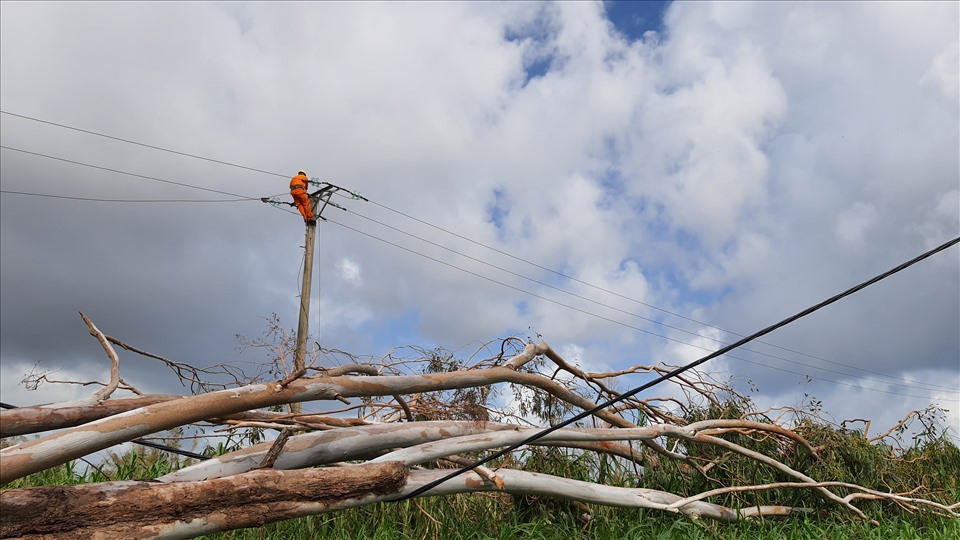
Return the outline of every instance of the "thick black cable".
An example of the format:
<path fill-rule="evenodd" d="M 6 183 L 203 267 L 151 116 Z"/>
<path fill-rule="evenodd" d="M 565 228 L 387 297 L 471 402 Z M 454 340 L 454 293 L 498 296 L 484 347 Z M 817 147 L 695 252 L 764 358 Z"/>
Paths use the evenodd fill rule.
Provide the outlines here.
<path fill-rule="evenodd" d="M 686 365 L 671 371 L 653 380 L 555 425 L 540 431 L 518 443 L 511 445 L 506 448 L 418 488 L 397 501 L 407 500 L 422 494 L 447 481 L 505 455 L 520 447 L 531 443 L 552 432 L 556 431 L 594 414 L 610 406 L 625 400 L 666 380 L 670 379 L 721 355 L 725 354 L 747 343 L 772 332 L 838 301 L 905 269 L 937 253 L 960 243 L 960 238 L 955 238 L 889 270 L 783 320 L 767 327 L 736 342 Z"/>
<path fill-rule="evenodd" d="M 673 338 L 567 304 L 503 282 L 485 275 L 477 273 L 384 239 L 336 221 L 331 219 L 328 222 L 432 261 L 541 300 L 602 320 L 659 338 L 682 345 L 705 351 L 712 351 L 705 347 Z M 728 355 L 729 358 L 787 373 L 856 389 L 906 397 L 924 399 L 929 397 L 867 387 L 798 372 L 733 355 Z M 770 355 L 766 355 L 776 359 L 814 369 L 863 380 L 888 384 L 884 382 L 818 367 Z M 925 390 L 934 392 L 937 388 L 925 388 L 915 387 L 911 389 L 920 391 Z M 954 390 L 949 387 L 940 387 L 945 390 Z M 920 383 L 927 386 L 937 386 L 927 383 Z"/>
<path fill-rule="evenodd" d="M 624 295 L 568 275 L 517 256 L 451 231 L 380 203 L 364 198 L 362 199 L 382 208 L 456 237 L 551 273 L 563 278 L 670 315 L 739 337 L 745 336 L 683 315 Z M 0 113 L 63 128 L 183 156 L 280 177 L 286 177 L 287 175 L 174 150 L 49 121 L 1 110 Z M 757 339 L 757 342 L 768 346 L 828 363 L 883 377 L 903 383 L 918 384 L 911 381 L 879 372 L 842 363 L 763 341 Z M 811 366 L 807 367 L 840 374 L 844 373 Z M 946 388 L 926 383 L 920 383 L 923 387 Z M 795 363 L 797 362 L 766 354 L 772 357 Z M 296 211 L 290 213 L 296 215 Z"/>
<path fill-rule="evenodd" d="M 541 265 L 449 230 L 375 201 L 367 201 L 379 207 L 440 231 L 516 260 L 551 273 L 557 276 L 586 286 L 675 317 L 726 333 L 739 338 L 745 337 L 744 335 L 701 321 L 680 314 L 630 297 Z M 757 343 L 824 362 L 883 377 L 903 383 L 917 384 L 912 381 L 875 371 L 846 364 L 778 345 L 757 339 Z M 924 383 L 919 383 L 924 386 L 952 390 L 952 388 Z M 763 353 L 758 353 L 778 359 L 783 358 Z M 814 368 L 841 374 L 840 372 L 814 367 Z M 727 344 L 718 340 L 714 340 L 723 345 Z M 789 362 L 800 363 L 790 360 L 783 359 Z M 657 322 L 670 328 L 674 327 Z M 680 330 L 689 333 L 690 331 Z"/>
<path fill-rule="evenodd" d="M 744 335 L 655 306 L 549 268 L 449 230 L 375 201 L 368 201 L 375 205 L 448 234 L 569 280 L 658 311 L 740 338 Z M 950 387 L 913 381 L 879 372 L 835 361 L 757 339 L 758 343 L 788 352 L 857 371 L 871 374 L 895 381 L 900 384 L 916 385 L 931 389 L 939 389 L 954 390 Z M 485 264 L 534 282 L 586 300 L 662 326 L 714 341 L 727 346 L 726 342 L 641 316 L 579 295 L 502 268 L 483 261 L 479 261 Z M 750 349 L 744 349 L 754 353 L 819 370 L 886 384 L 890 383 L 806 364 L 774 355 Z M 428 243 L 473 260 L 477 259 L 394 227 L 353 212 L 355 214 Z M 703 350 L 710 350 L 703 347 L 690 345 Z"/>
<path fill-rule="evenodd" d="M 181 455 L 187 457 L 200 460 L 207 460 L 212 458 L 205 455 L 179 449 L 140 439 L 136 439 L 129 442 L 131 442 L 143 446 Z"/>
<path fill-rule="evenodd" d="M 130 441 L 131 442 L 140 445 L 168 452 L 173 453 L 200 460 L 207 460 L 211 457 L 205 455 L 179 449 L 140 439 L 135 439 Z M 0 407 L 7 409 L 13 409 L 20 408 L 17 406 L 0 402 Z"/>
<path fill-rule="evenodd" d="M 485 280 L 568 309 L 656 337 L 679 344 L 706 351 L 710 349 L 650 331 L 573 306 L 558 301 L 463 268 L 398 244 L 333 220 L 327 220 L 331 223 L 413 254 Z M 729 358 L 787 373 L 806 377 L 817 380 L 861 390 L 877 392 L 913 398 L 927 399 L 929 396 L 920 396 L 867 387 L 797 372 L 728 354 Z M 853 375 L 820 368 L 785 359 L 780 359 L 787 362 L 851 377 L 860 378 Z M 915 388 L 919 390 L 933 390 L 928 388 Z M 870 379 L 862 378 L 867 381 L 881 382 Z M 954 388 L 943 387 L 949 391 Z"/>
<path fill-rule="evenodd" d="M 546 283 L 461 252 L 351 210 L 352 214 L 382 226 L 449 252 L 531 282 L 536 284 L 602 307 L 699 338 L 710 340 L 722 346 L 730 345 L 729 342 L 707 336 L 643 316 Z M 891 384 L 888 382 L 816 366 L 764 352 L 744 347 L 744 351 L 813 369 L 882 384 Z M 934 384 L 907 380 L 886 375 L 887 378 L 895 379 L 902 385 L 914 387 L 918 390 L 953 390 L 953 388 Z M 551 300 L 527 291 L 514 289 L 594 317 L 624 325 L 635 330 L 646 331 L 636 327 L 615 321 L 594 313 Z M 710 349 L 658 334 L 650 332 L 654 336 L 707 351 Z M 861 369 L 848 365 L 850 369 L 859 370 Z M 510 287 L 497 280 L 496 283 Z M 459 270 L 466 271 L 455 266 Z"/>
<path fill-rule="evenodd" d="M 545 301 L 563 307 L 609 322 L 679 344 L 710 352 L 708 348 L 679 340 L 637 327 L 612 319 L 545 297 L 533 292 L 513 286 L 495 279 L 460 267 L 390 241 L 328 218 L 327 222 L 379 241 L 421 257 L 457 270 Z M 861 390 L 918 399 L 928 399 L 930 396 L 922 396 L 868 387 L 798 372 L 732 355 L 726 355 L 731 359 L 794 375 L 802 376 L 810 379 Z M 882 382 L 797 362 L 777 357 L 773 357 L 791 363 L 798 364 L 802 366 L 874 382 Z M 283 208 L 278 209 L 297 215 L 297 213 Z M 935 390 L 931 388 L 913 388 L 917 390 Z M 950 387 L 941 387 L 946 390 L 955 390 Z"/>

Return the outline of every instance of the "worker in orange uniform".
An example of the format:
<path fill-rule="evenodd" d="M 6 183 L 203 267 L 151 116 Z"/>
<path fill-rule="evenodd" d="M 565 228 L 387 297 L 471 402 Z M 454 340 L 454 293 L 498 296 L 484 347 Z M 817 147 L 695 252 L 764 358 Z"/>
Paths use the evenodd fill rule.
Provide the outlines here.
<path fill-rule="evenodd" d="M 308 184 L 308 179 L 305 171 L 301 170 L 290 180 L 290 186 L 291 194 L 295 202 L 298 209 L 302 215 L 306 223 L 312 223 L 316 222 L 316 218 L 313 214 L 307 190 Z"/>

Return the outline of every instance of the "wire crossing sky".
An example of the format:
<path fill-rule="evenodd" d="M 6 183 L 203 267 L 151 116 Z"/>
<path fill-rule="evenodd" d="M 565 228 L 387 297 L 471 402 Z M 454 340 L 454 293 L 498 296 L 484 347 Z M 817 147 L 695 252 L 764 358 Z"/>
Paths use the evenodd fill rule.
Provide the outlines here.
<path fill-rule="evenodd" d="M 960 238 L 956 238 L 916 257 L 894 268 L 861 283 L 779 322 L 771 325 L 755 333 L 686 365 L 679 367 L 652 380 L 604 402 L 591 409 L 577 414 L 557 424 L 544 429 L 520 442 L 509 446 L 489 456 L 424 485 L 409 493 L 400 500 L 404 500 L 416 497 L 449 480 L 533 442 L 548 434 L 573 424 L 618 403 L 622 402 L 660 383 L 671 379 L 756 339 L 772 332 L 834 303 L 907 268 L 948 248 L 960 243 Z"/>
<path fill-rule="evenodd" d="M 698 334 L 669 324 L 632 313 L 520 274 L 460 252 L 366 216 L 352 209 L 352 214 L 405 235 L 466 258 L 553 290 L 558 291 L 603 307 L 690 335 L 698 336 Z M 473 272 L 460 267 L 413 250 L 409 250 L 395 243 L 386 243 L 430 260 L 554 304 L 569 309 L 615 324 L 670 341 L 706 351 L 711 350 L 706 347 L 676 339 L 563 303 L 518 287 L 512 286 L 483 274 Z M 258 172 L 267 172 L 255 168 L 184 152 L 177 151 L 127 139 L 3 111 L 2 113 L 47 124 L 161 151 Z M 156 178 L 64 159 L 53 156 L 5 146 L 0 147 L 5 149 L 116 173 L 207 191 L 221 192 L 189 184 Z M 99 199 L 48 195 L 55 198 L 105 202 L 232 202 L 258 199 L 228 193 L 224 193 L 242 198 L 225 201 L 179 200 L 149 200 Z M 747 351 L 809 368 L 846 376 L 852 375 L 834 370 L 820 367 L 766 353 L 743 348 Z M 842 382 L 822 377 L 810 377 L 819 380 L 864 390 L 911 397 L 918 396 L 895 391 L 871 388 Z M 475 241 L 387 207 L 377 202 L 377 205 L 420 222 L 433 228 L 475 244 Z M 810 375 L 730 355 L 732 359 L 798 375 Z M 555 271 L 506 253 L 500 252 L 508 256 L 565 278 L 580 281 Z M 900 381 L 901 385 L 908 388 L 917 384 L 905 379 L 878 374 L 885 377 Z M 949 391 L 950 387 L 926 383 L 918 383 L 919 387 L 937 388 Z M 378 240 L 385 240 L 334 221 L 336 224 Z M 868 377 L 854 376 L 864 381 L 885 383 Z M 0 191 L 15 194 L 41 196 L 40 194 Z M 720 340 L 707 338 L 721 345 L 730 345 Z M 705 323 L 682 317 L 700 324 L 710 326 Z M 825 362 L 844 365 L 824 359 L 819 359 Z M 495 249 L 485 245 L 479 244 L 489 249 Z M 648 306 L 658 310 L 655 306 Z"/>

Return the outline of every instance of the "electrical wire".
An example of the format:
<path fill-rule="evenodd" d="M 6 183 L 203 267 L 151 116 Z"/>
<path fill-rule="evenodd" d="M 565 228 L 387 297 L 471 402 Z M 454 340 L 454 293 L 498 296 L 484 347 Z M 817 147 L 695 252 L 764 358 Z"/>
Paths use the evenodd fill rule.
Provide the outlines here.
<path fill-rule="evenodd" d="M 517 444 L 472 465 L 459 470 L 454 473 L 422 487 L 408 495 L 404 498 L 411 498 L 418 495 L 447 480 L 508 453 L 547 434 L 593 414 L 606 407 L 628 398 L 658 383 L 680 374 L 685 371 L 712 359 L 722 355 L 794 321 L 893 274 L 939 251 L 956 244 L 960 239 L 956 239 L 884 274 L 864 283 L 798 314 L 727 346 L 696 361 L 664 375 L 655 380 L 636 388 L 605 403 L 590 411 L 586 411 L 566 421 L 551 427 Z M 716 329 L 734 335 L 740 335 L 735 333 L 682 315 L 614 292 L 521 258 L 424 221 L 374 201 L 369 201 L 383 208 L 478 245 L 552 273 L 569 280 L 657 310 L 679 318 Z M 141 146 L 216 163 L 281 177 L 285 175 L 214 159 L 167 149 L 130 140 L 72 127 L 4 111 L 0 111 L 3 113 L 56 126 Z M 493 279 L 422 254 L 339 223 L 332 222 L 339 225 L 443 264 L 533 296 L 606 320 L 632 328 L 636 330 L 690 346 L 700 347 L 638 328 L 570 306 L 498 281 Z M 39 156 L 116 173 L 194 188 L 238 197 L 242 200 L 257 200 L 257 198 L 243 196 L 226 192 L 161 179 L 93 165 L 5 146 L 0 146 L 2 148 Z M 869 371 L 856 368 L 772 344 L 766 343 L 767 345 L 831 363 L 842 365 L 863 371 Z M 764 364 L 743 359 L 738 359 L 769 368 L 790 372 L 785 370 Z M 606 305 L 572 293 L 547 285 L 558 290 L 601 305 Z M 819 379 L 857 388 L 857 386 L 827 379 Z M 111 202 L 147 202 L 149 201 L 112 200 Z M 16 193 L 24 195 L 45 196 L 40 194 Z M 440 245 L 424 239 L 411 235 L 434 245 Z M 689 333 L 688 331 L 667 325 L 665 326 Z M 507 271 L 526 279 L 531 279 L 521 275 Z M 885 392 L 882 390 L 864 388 L 868 390 Z M 405 234 L 409 234 L 404 231 L 388 226 Z M 61 198 L 72 198 L 63 196 L 51 196 Z M 886 377 L 891 377 L 881 373 L 876 374 Z M 658 322 L 645 318 L 639 317 L 652 322 Z M 82 198 L 73 198 L 80 200 L 90 200 Z M 188 201 L 172 201 L 168 202 L 188 202 Z M 532 280 L 545 286 L 540 281 Z M 792 362 L 803 365 L 798 362 Z"/>
<path fill-rule="evenodd" d="M 355 212 L 352 212 L 360 217 L 433 245 L 447 250 L 458 255 L 468 258 L 541 285 L 592 303 L 602 306 L 657 324 L 702 338 L 725 344 L 723 341 L 705 336 L 677 327 L 658 321 L 641 316 L 594 300 L 539 281 L 470 256 L 451 249 L 431 241 Z M 36 196 L 88 201 L 111 202 L 143 203 L 184 202 L 236 202 L 254 200 L 258 200 L 251 197 L 245 197 L 234 194 L 230 194 L 242 198 L 227 200 L 138 200 L 114 199 L 105 199 L 74 197 L 56 195 L 9 191 L 10 190 L 0 190 L 0 193 L 4 193 Z M 708 349 L 659 334 L 627 324 L 553 300 L 506 284 L 496 280 L 490 280 L 499 284 L 556 304 L 585 314 L 591 316 L 659 337 L 670 341 L 704 350 Z M 221 193 L 227 193 L 187 184 L 137 174 L 83 163 L 47 155 L 5 146 L 0 146 L 2 148 L 21 152 L 47 158 L 122 174 L 174 184 L 192 188 Z M 864 377 L 857 377 L 851 374 L 819 367 L 761 352 L 748 349 L 744 349 L 750 352 L 766 356 L 806 367 L 849 377 L 855 377 L 859 379 L 874 382 L 887 383 Z M 786 372 L 810 377 L 816 379 L 852 387 L 866 389 L 866 388 L 837 381 L 812 376 L 772 366 L 765 364 L 731 356 L 733 358 L 750 363 Z M 923 386 L 929 388 L 916 388 L 919 389 L 945 389 L 952 390 L 952 388 L 925 383 L 913 382 L 902 379 L 902 381 L 914 386 Z M 427 256 L 412 250 L 407 250 L 416 254 L 441 263 L 446 264 L 454 268 L 474 275 L 486 279 L 490 279 L 485 276 L 468 271 L 461 268 Z M 440 229 L 456 236 L 469 240 L 482 246 L 500 252 L 499 250 L 474 241 L 452 232 Z M 876 391 L 909 397 L 921 397 L 875 389 L 867 389 Z M 571 278 L 563 274 L 557 273 L 559 275 L 575 281 L 590 285 L 575 278 Z M 869 370 L 865 370 L 851 366 L 840 364 L 857 370 L 869 372 Z M 437 227 L 421 220 L 408 216 L 429 225 Z M 891 376 L 883 374 L 878 374 L 890 378 L 896 378 Z M 404 249 L 408 249 L 395 244 L 391 244 Z M 539 265 L 534 265 L 541 268 L 548 269 Z M 635 301 L 644 305 L 649 305 L 642 302 Z M 188 154 L 183 154 L 193 157 L 199 157 Z M 525 262 L 530 262 L 525 260 L 514 257 Z M 380 206 L 385 206 L 378 203 L 374 203 Z M 692 319 L 688 319 L 695 322 L 699 322 Z M 292 215 L 295 212 L 289 211 Z M 830 362 L 829 360 L 821 359 L 825 361 Z M 214 160 L 220 163 L 226 163 Z M 347 226 L 337 223 L 338 225 Z M 355 229 L 352 230 L 359 232 Z M 397 212 L 406 215 L 401 212 Z"/>
<path fill-rule="evenodd" d="M 245 202 L 251 199 L 208 199 L 202 200 L 180 199 L 108 199 L 68 196 L 60 195 L 35 193 L 4 190 L 0 190 L 0 193 L 6 194 L 30 196 L 83 201 L 102 202 L 125 203 L 215 203 L 238 202 Z"/>
<path fill-rule="evenodd" d="M 378 202 L 368 201 L 379 207 L 448 234 L 566 279 L 661 312 L 738 337 L 744 337 L 739 334 L 630 297 L 552 269 L 446 229 Z M 283 174 L 170 149 L 50 121 L 6 111 L 0 110 L 0 113 L 58 127 L 165 152 L 274 176 L 283 177 L 288 176 Z M 909 380 L 831 360 L 763 341 L 757 339 L 758 343 L 824 362 L 902 382 L 940 388 L 953 389 L 948 387 L 940 387 L 926 383 L 916 383 Z M 840 373 L 815 366 L 815 369 Z M 709 339 L 714 339 L 704 336 L 698 337 Z M 790 360 L 783 359 L 789 362 L 800 363 Z M 286 210 L 292 214 L 297 213 Z M 776 358 L 783 358 L 767 355 Z"/>
<path fill-rule="evenodd" d="M 233 193 L 193 185 L 134 173 L 90 164 L 68 159 L 25 150 L 8 146 L 0 145 L 0 148 L 19 152 L 31 155 L 73 164 L 91 168 L 115 173 L 175 185 L 225 195 L 231 196 L 246 200 L 255 200 L 259 201 L 260 197 L 248 197 Z"/>
<path fill-rule="evenodd" d="M 743 337 L 743 335 L 683 315 L 630 297 L 549 268 L 441 227 L 373 200 L 368 200 L 373 204 L 384 209 L 474 244 L 551 273 L 563 278 L 679 318 L 738 337 Z M 214 159 L 110 135 L 7 111 L 0 110 L 0 113 L 45 124 L 157 150 L 242 169 L 285 178 L 287 175 L 247 166 L 231 162 Z M 758 340 L 758 342 L 793 353 L 854 369 L 862 369 L 829 360 L 823 358 Z M 888 377 L 885 373 L 870 372 L 876 375 Z"/>
<path fill-rule="evenodd" d="M 555 300 L 460 267 L 376 236 L 328 218 L 328 222 L 435 262 L 533 297 L 615 324 L 669 341 L 705 351 L 710 351 L 710 349 L 663 335 L 560 302 Z M 867 387 L 794 371 L 728 354 L 728 358 L 752 364 L 787 373 L 808 377 L 812 379 L 857 389 L 919 399 L 929 399 L 929 396 L 922 396 L 893 391 Z M 878 381 L 808 365 L 785 359 L 781 359 L 787 362 L 793 363 L 858 379 L 889 384 Z M 936 390 L 925 388 L 914 388 L 914 390 Z M 948 387 L 941 387 L 946 390 L 955 390 Z M 947 398 L 951 401 L 960 401 Z"/>
<path fill-rule="evenodd" d="M 709 340 L 717 343 L 721 346 L 730 345 L 727 342 L 642 316 L 549 284 L 513 271 L 442 245 L 351 210 L 350 213 L 367 220 L 415 239 L 445 250 L 457 255 L 545 287 L 593 304 L 655 324 L 700 338 Z M 799 365 L 809 368 L 883 384 L 889 384 L 888 382 L 816 366 L 764 352 L 743 347 L 744 351 Z M 899 379 L 900 383 L 915 387 L 919 390 L 953 390 L 949 387 L 886 376 L 892 378 Z M 678 340 L 673 340 L 679 343 L 705 350 L 709 349 Z M 591 316 L 603 318 L 596 314 L 580 310 L 581 312 Z M 673 339 L 659 334 L 652 334 L 665 339 Z M 555 302 L 564 307 L 572 308 L 565 304 Z M 528 291 L 522 291 L 528 294 L 533 294 Z M 629 328 L 638 329 L 630 325 Z"/>
<path fill-rule="evenodd" d="M 152 149 L 211 162 L 235 167 L 261 173 L 279 176 L 287 176 L 276 173 L 223 161 L 169 149 L 109 135 L 93 131 L 53 122 L 33 117 L 0 110 L 0 113 L 45 124 L 101 137 L 131 144 Z"/>
<path fill-rule="evenodd" d="M 741 338 L 745 336 L 735 332 L 638 300 L 577 278 L 517 256 L 462 235 L 385 205 L 374 200 L 369 200 L 372 204 L 417 222 L 513 259 L 543 270 L 563 278 L 655 310 L 685 320 Z M 832 364 L 886 378 L 902 383 L 917 384 L 934 388 L 953 390 L 952 387 L 935 385 L 928 383 L 918 383 L 906 379 L 828 359 L 761 340 L 755 340 L 760 344 L 827 363 Z M 657 321 L 651 321 L 664 326 L 685 332 L 692 333 Z M 719 340 L 695 334 L 700 337 L 726 344 Z M 780 357 L 764 353 L 758 353 L 775 358 L 786 360 Z M 837 372 L 823 368 L 815 367 L 825 371 Z M 791 360 L 786 361 L 807 365 Z"/>
<path fill-rule="evenodd" d="M 510 445 L 506 448 L 418 488 L 396 501 L 407 500 L 422 494 L 447 481 L 507 454 L 520 447 L 531 443 L 550 433 L 556 431 L 594 414 L 610 406 L 625 400 L 664 381 L 668 380 L 704 363 L 729 352 L 747 343 L 772 332 L 817 311 L 903 270 L 919 262 L 953 246 L 960 242 L 960 238 L 955 238 L 891 269 L 785 319 L 686 365 L 673 370 L 629 391 L 574 416 L 569 419 L 542 430 L 518 443 Z"/>

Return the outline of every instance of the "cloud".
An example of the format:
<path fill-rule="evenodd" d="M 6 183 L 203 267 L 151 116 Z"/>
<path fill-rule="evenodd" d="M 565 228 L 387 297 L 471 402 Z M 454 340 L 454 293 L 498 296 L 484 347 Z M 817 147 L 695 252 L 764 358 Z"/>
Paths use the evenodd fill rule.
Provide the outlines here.
<path fill-rule="evenodd" d="M 361 276 L 361 267 L 355 262 L 347 258 L 342 258 L 339 262 L 340 278 L 354 286 L 362 285 L 363 282 Z"/>
<path fill-rule="evenodd" d="M 835 232 L 838 239 L 847 247 L 857 248 L 864 245 L 864 236 L 872 226 L 876 223 L 878 218 L 876 209 L 872 204 L 860 202 L 856 202 L 853 206 L 839 214 L 836 225 Z"/>
<path fill-rule="evenodd" d="M 941 99 L 944 106 L 956 114 L 960 109 L 960 67 L 960 42 L 954 40 L 935 56 L 928 71 L 923 74 L 919 81 L 920 86 L 933 92 Z"/>
<path fill-rule="evenodd" d="M 401 344 L 461 346 L 479 339 L 536 333 L 596 369 L 697 358 L 706 352 L 667 341 L 664 337 L 715 347 L 706 337 L 731 340 L 780 319 L 958 235 L 958 118 L 956 111 L 957 4 L 672 3 L 660 31 L 632 41 L 608 22 L 600 3 L 427 4 L 1 4 L 2 109 L 259 169 L 268 174 L 165 153 L 4 115 L 0 130 L 4 145 L 251 197 L 242 202 L 126 204 L 3 196 L 0 202 L 0 350 L 4 379 L 19 362 L 98 367 L 101 353 L 75 314 L 82 308 L 105 332 L 158 354 L 199 365 L 261 358 L 237 351 L 234 334 L 258 336 L 271 312 L 290 328 L 298 313 L 303 231 L 299 218 L 258 201 L 263 196 L 286 197 L 287 180 L 298 169 L 361 193 L 372 202 L 343 199 L 321 225 L 311 327 L 327 346 L 373 356 Z M 870 370 L 910 380 L 914 370 L 957 371 L 960 280 L 955 254 L 947 252 L 768 338 L 789 351 L 768 346 L 711 367 L 779 397 L 803 378 L 765 365 L 840 380 L 831 361 L 854 366 L 850 381 Z M 217 198 L 221 195 L 2 150 L 2 189 L 98 198 Z M 160 366 L 123 354 L 125 373 L 181 390 Z"/>

